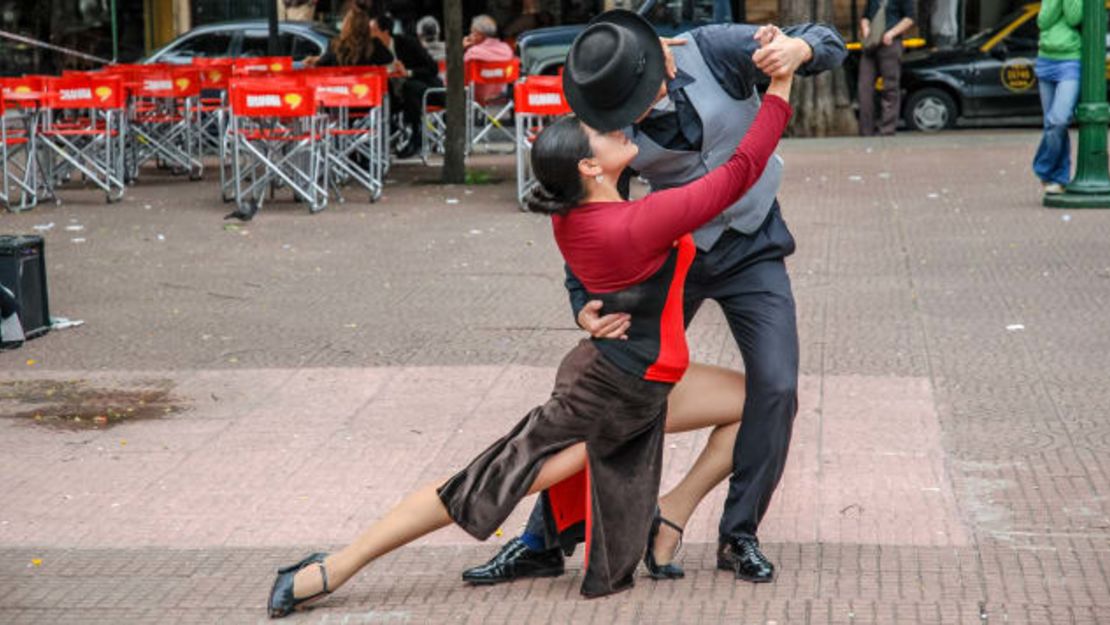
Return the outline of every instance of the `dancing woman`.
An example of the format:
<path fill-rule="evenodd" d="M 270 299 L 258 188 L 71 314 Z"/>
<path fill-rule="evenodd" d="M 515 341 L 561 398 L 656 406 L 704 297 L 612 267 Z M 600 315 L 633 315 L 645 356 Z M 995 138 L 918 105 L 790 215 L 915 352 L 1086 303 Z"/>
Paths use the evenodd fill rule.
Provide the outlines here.
<path fill-rule="evenodd" d="M 683 281 L 696 251 L 690 233 L 735 202 L 760 177 L 792 113 L 788 101 L 792 73 L 775 73 L 755 122 L 728 162 L 694 183 L 625 202 L 615 187 L 620 175 L 638 150 L 617 128 L 589 128 L 573 117 L 556 122 L 537 137 L 531 159 L 540 184 L 529 200 L 532 210 L 551 214 L 556 242 L 564 258 L 594 299 L 604 300 L 606 309 L 631 314 L 627 340 L 584 340 L 571 350 L 559 366 L 552 396 L 452 478 L 412 493 L 350 544 L 332 555 L 317 553 L 278 571 L 268 603 L 270 616 L 279 617 L 338 588 L 369 563 L 403 545 L 453 522 L 481 541 L 497 529 L 523 497 L 561 481 L 578 470 L 575 444 L 584 443 L 587 457 L 586 571 L 580 592 L 588 598 L 628 589 L 647 540 L 658 495 L 668 394 L 689 367 L 682 308 Z M 633 94 L 626 104 L 645 108 L 656 95 L 665 60 L 657 46 L 651 54 L 616 57 L 611 62 L 625 63 L 624 83 L 605 87 Z M 637 36 L 624 29 L 603 25 L 617 38 Z"/>

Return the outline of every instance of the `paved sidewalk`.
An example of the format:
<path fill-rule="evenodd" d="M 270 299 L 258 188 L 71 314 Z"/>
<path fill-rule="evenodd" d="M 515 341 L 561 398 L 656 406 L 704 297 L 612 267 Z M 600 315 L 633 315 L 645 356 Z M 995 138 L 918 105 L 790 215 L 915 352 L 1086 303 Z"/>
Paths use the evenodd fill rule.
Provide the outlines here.
<path fill-rule="evenodd" d="M 263 606 L 275 566 L 347 541 L 410 489 L 450 474 L 547 395 L 559 358 L 578 340 L 562 288 L 562 268 L 545 219 L 517 211 L 507 157 L 484 157 L 477 164 L 506 183 L 450 188 L 420 182 L 436 174 L 419 166 L 397 166 L 384 200 L 371 206 L 354 196 L 314 217 L 290 201 L 265 207 L 253 223 L 225 228 L 215 186 L 152 176 L 114 206 L 88 190 L 64 194 L 65 204 L 2 217 L 4 233 L 46 226 L 52 313 L 87 321 L 0 357 L 0 623 L 252 623 L 265 621 Z M 1037 134 L 959 132 L 870 142 L 854 139 L 786 141 L 783 211 L 799 243 L 791 262 L 803 352 L 800 403 L 789 465 L 760 535 L 781 576 L 775 584 L 756 587 L 716 571 L 713 551 L 723 488 L 715 491 L 686 528 L 685 580 L 664 583 L 642 578 L 633 591 L 601 600 L 580 600 L 581 553 L 563 578 L 476 589 L 459 582 L 460 570 L 484 560 L 521 527 L 529 501 L 484 545 L 451 528 L 375 564 L 318 607 L 290 623 L 978 623 L 1110 623 L 1110 300 L 1110 211 L 1068 212 L 1039 208 L 1038 186 L 1027 171 Z M 695 360 L 743 368 L 719 309 L 708 304 L 689 331 Z M 705 434 L 668 438 L 664 488 L 690 466 Z"/>

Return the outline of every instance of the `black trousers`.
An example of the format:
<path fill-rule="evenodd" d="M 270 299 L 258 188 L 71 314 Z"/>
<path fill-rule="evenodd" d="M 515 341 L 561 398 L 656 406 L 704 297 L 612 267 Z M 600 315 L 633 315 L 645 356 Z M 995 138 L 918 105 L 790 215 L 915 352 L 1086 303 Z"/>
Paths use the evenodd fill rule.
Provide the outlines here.
<path fill-rule="evenodd" d="M 685 286 L 685 310 L 687 326 L 705 299 L 713 299 L 722 308 L 745 365 L 747 391 L 742 421 L 733 453 L 733 471 L 719 527 L 719 539 L 754 537 L 784 471 L 797 405 L 799 350 L 794 297 L 784 261 L 795 249 L 794 239 L 782 218 L 777 200 L 765 221 L 755 233 L 747 235 L 727 230 L 709 251 L 699 251 L 689 272 Z M 543 537 L 548 548 L 559 546 L 559 539 L 541 499 L 533 509 L 525 531 Z"/>
<path fill-rule="evenodd" d="M 402 82 L 396 93 L 397 97 L 394 101 L 395 105 L 399 98 L 404 124 L 414 130 L 413 140 L 419 144 L 421 140 L 420 125 L 423 114 L 422 105 L 424 93 L 429 89 L 443 87 L 443 83 L 437 78 L 409 77 Z M 442 103 L 442 99 L 436 103 Z"/>

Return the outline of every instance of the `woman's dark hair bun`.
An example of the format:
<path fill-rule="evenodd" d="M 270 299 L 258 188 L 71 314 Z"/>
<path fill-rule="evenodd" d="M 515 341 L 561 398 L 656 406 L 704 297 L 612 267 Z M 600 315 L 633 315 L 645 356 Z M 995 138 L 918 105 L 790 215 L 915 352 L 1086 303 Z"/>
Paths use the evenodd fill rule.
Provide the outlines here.
<path fill-rule="evenodd" d="M 530 211 L 547 214 L 564 214 L 581 203 L 585 196 L 585 191 L 578 168 L 578 162 L 593 155 L 588 136 L 576 117 L 570 116 L 560 119 L 541 131 L 533 144 L 530 156 L 530 163 L 537 182 L 525 197 L 525 205 Z"/>
<path fill-rule="evenodd" d="M 542 184 L 537 183 L 525 194 L 524 203 L 528 211 L 545 214 L 565 214 L 574 204 L 554 193 Z"/>

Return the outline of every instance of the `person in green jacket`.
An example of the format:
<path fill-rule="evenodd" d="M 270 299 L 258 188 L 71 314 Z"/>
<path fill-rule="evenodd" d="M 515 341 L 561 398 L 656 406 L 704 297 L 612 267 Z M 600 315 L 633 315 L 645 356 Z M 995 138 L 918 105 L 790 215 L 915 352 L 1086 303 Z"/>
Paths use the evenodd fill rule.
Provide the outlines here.
<path fill-rule="evenodd" d="M 1033 161 L 1033 171 L 1043 183 L 1045 194 L 1060 194 L 1070 179 L 1070 143 L 1068 129 L 1079 96 L 1081 38 L 1078 29 L 1082 15 L 1082 0 L 1043 0 L 1037 20 L 1040 31 L 1038 56 L 1035 67 L 1043 111 L 1043 136 Z"/>

